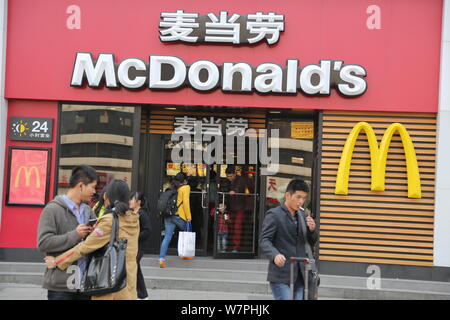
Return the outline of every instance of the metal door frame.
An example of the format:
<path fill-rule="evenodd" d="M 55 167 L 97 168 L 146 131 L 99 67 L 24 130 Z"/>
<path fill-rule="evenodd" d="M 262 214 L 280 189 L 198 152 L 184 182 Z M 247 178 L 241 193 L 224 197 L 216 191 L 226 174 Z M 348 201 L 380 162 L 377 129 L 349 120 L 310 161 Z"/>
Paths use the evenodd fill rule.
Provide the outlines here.
<path fill-rule="evenodd" d="M 202 194 L 201 199 L 202 199 L 201 203 L 203 211 L 203 220 L 204 232 L 202 244 L 199 250 L 196 248 L 195 256 L 208 256 L 208 223 L 209 213 L 208 206 L 204 207 L 203 205 L 205 198 L 209 198 L 209 182 L 210 170 L 211 166 L 207 164 L 206 167 L 206 192 L 204 191 L 200 192 L 196 191 L 190 193 L 197 193 L 197 192 Z M 162 143 L 161 150 L 160 174 L 158 191 L 159 189 L 158 199 L 160 194 L 164 191 L 162 190 L 165 173 L 166 156 L 165 153 L 166 150 L 165 145 L 167 141 L 168 136 L 162 133 L 161 138 Z M 178 255 L 178 249 L 169 246 L 167 253 L 169 255 Z M 161 233 L 164 223 L 164 221 L 160 219 L 161 224 L 160 225 L 159 232 Z M 160 246 L 164 238 L 160 237 Z M 178 230 L 177 228 L 175 232 Z"/>
<path fill-rule="evenodd" d="M 217 251 L 217 229 L 218 220 L 210 216 L 209 201 L 211 191 L 210 184 L 215 182 L 218 191 L 217 185 L 220 183 L 220 174 L 221 166 L 228 164 L 206 164 L 206 187 L 204 191 L 195 191 L 190 193 L 201 193 L 201 204 L 203 212 L 203 227 L 202 243 L 199 249 L 196 249 L 196 256 L 209 256 L 208 247 L 208 239 L 210 238 L 209 219 L 213 219 L 213 233 L 212 237 L 214 242 L 212 256 L 215 259 L 250 259 L 255 258 L 258 254 L 258 236 L 260 204 L 260 187 L 262 178 L 259 171 L 260 167 L 259 163 L 254 164 L 245 164 L 246 166 L 251 165 L 255 166 L 255 180 L 254 193 L 250 194 L 254 197 L 253 202 L 253 235 L 252 252 L 234 253 L 229 252 L 223 253 Z M 160 171 L 159 184 L 158 188 L 159 192 L 158 198 L 162 191 L 162 185 L 165 177 L 166 151 L 165 147 L 167 136 L 163 134 L 160 135 L 161 141 L 161 154 Z M 210 180 L 210 171 L 217 165 L 217 174 L 214 182 Z M 169 247 L 168 252 L 169 255 L 178 255 L 177 248 L 173 248 Z M 223 192 L 219 192 L 215 195 L 215 207 L 217 207 L 220 200 L 220 195 Z M 158 232 L 162 232 L 164 222 L 160 220 L 161 225 Z M 160 237 L 159 246 L 162 241 L 162 237 Z"/>
<path fill-rule="evenodd" d="M 259 203 L 260 197 L 259 193 L 260 181 L 259 164 L 250 164 L 255 166 L 255 180 L 254 193 L 250 195 L 254 196 L 253 203 L 253 237 L 252 252 L 239 252 L 235 253 L 227 252 L 218 252 L 217 248 L 218 226 L 218 220 L 214 217 L 214 227 L 213 231 L 214 235 L 213 258 L 216 259 L 251 259 L 257 257 L 258 239 L 257 231 L 258 225 Z M 222 201 L 225 197 L 225 192 L 218 192 L 215 198 L 215 206 L 217 209 L 219 202 L 219 194 L 223 194 Z M 217 164 L 218 172 L 216 180 L 217 185 L 220 180 L 220 169 L 223 164 Z M 216 187 L 217 191 L 219 189 Z"/>
<path fill-rule="evenodd" d="M 210 174 L 209 169 L 209 164 L 206 167 L 206 191 L 191 191 L 191 194 L 197 194 L 195 193 L 201 194 L 201 206 L 203 214 L 203 227 L 202 244 L 199 249 L 196 249 L 196 256 L 208 256 L 208 235 L 209 231 L 208 228 L 209 208 L 207 203 L 205 200 L 209 198 L 209 178 Z M 206 202 L 206 206 L 204 206 L 205 202 Z"/>

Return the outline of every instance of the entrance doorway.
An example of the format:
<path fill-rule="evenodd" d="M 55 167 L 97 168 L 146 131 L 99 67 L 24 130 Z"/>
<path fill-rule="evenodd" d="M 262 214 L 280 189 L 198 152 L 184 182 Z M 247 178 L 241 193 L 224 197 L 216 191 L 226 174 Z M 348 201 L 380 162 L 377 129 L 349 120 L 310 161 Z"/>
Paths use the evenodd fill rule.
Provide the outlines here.
<path fill-rule="evenodd" d="M 194 231 L 196 232 L 196 256 L 212 256 L 216 258 L 252 258 L 261 255 L 258 245 L 258 239 L 265 213 L 270 209 L 283 203 L 284 191 L 288 182 L 295 177 L 300 177 L 312 185 L 311 197 L 318 193 L 313 182 L 314 163 L 320 163 L 320 157 L 312 151 L 317 149 L 314 140 L 318 126 L 313 112 L 297 110 L 276 110 L 241 108 L 197 107 L 193 106 L 163 107 L 142 107 L 139 164 L 138 189 L 148 195 L 150 205 L 152 227 L 151 236 L 144 249 L 145 253 L 158 254 L 164 234 L 164 226 L 156 211 L 156 206 L 160 193 L 170 185 L 171 179 L 180 171 L 186 172 L 191 186 L 190 205 Z M 250 129 L 278 130 L 280 137 L 273 140 L 278 141 L 279 163 L 276 173 L 269 170 L 264 158 L 269 152 L 267 145 L 260 145 L 261 136 L 256 136 L 258 141 L 247 139 L 240 149 L 228 150 L 225 146 L 217 153 L 223 156 L 223 161 L 207 161 L 202 157 L 195 159 L 195 151 L 203 152 L 209 143 L 195 142 L 195 122 L 202 122 L 202 134 L 206 131 L 220 135 L 225 139 L 230 128 L 237 130 L 245 128 L 250 135 Z M 177 141 L 172 141 L 172 133 L 181 128 L 191 136 L 190 145 L 183 145 L 182 150 L 193 154 L 190 161 L 184 161 L 172 156 L 177 146 Z M 177 255 L 178 232 L 176 232 L 169 247 L 168 255 Z M 313 197 L 308 205 L 313 212 L 317 212 Z M 236 173 L 237 181 L 227 175 L 227 170 Z M 257 162 L 249 156 L 258 154 Z M 218 209 L 225 204 L 225 213 Z M 238 160 L 241 154 L 245 154 L 244 160 Z M 230 157 L 234 157 L 236 161 L 229 161 Z M 271 133 L 267 142 L 273 139 Z M 270 157 L 274 156 L 271 148 Z"/>
<path fill-rule="evenodd" d="M 196 234 L 196 255 L 201 256 L 211 255 L 215 258 L 253 258 L 257 253 L 257 239 L 258 195 L 257 191 L 259 184 L 258 168 L 256 164 L 246 164 L 236 165 L 196 163 L 177 163 L 172 161 L 172 153 L 177 144 L 170 140 L 171 135 L 163 135 L 163 165 L 161 169 L 162 175 L 160 193 L 168 188 L 173 177 L 179 172 L 186 172 L 191 190 L 190 197 L 190 204 L 193 230 Z M 175 233 L 169 247 L 176 252 L 178 238 Z M 192 142 L 191 150 L 206 148 L 206 144 Z M 184 145 L 184 152 L 188 149 Z"/>

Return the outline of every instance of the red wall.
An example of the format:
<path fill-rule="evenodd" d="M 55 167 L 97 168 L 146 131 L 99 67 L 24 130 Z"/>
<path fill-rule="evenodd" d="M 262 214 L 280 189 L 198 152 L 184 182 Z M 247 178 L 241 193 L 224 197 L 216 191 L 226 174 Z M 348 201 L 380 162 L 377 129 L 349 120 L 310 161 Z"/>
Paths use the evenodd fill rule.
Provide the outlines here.
<path fill-rule="evenodd" d="M 49 192 L 49 200 L 53 199 L 54 195 L 54 188 L 56 149 L 58 107 L 56 102 L 50 101 L 14 100 L 9 100 L 8 104 L 8 120 L 5 156 L 5 172 L 3 184 L 2 215 L 0 234 L 0 247 L 29 248 L 36 248 L 36 242 L 38 221 L 43 208 L 37 207 L 9 206 L 5 205 L 6 199 L 6 192 L 8 165 L 8 150 L 9 146 L 47 147 L 52 149 L 51 158 L 51 172 Z M 53 141 L 49 143 L 40 142 L 14 141 L 9 141 L 9 126 L 10 128 L 9 118 L 12 116 L 46 117 L 54 119 L 53 132 Z"/>
<path fill-rule="evenodd" d="M 267 0 L 250 1 L 234 0 L 223 1 L 195 0 L 150 1 L 146 0 L 121 1 L 99 0 L 17 0 L 9 1 L 6 80 L 6 98 L 160 104 L 216 105 L 226 106 L 355 110 L 375 110 L 413 112 L 437 112 L 442 9 L 442 0 L 338 0 L 285 0 L 281 1 Z M 243 62 L 255 65 L 265 62 L 273 62 L 284 66 L 287 59 L 300 59 L 300 66 L 319 63 L 319 59 L 342 59 L 345 63 L 363 65 L 367 71 L 368 90 L 358 98 L 343 98 L 333 89 L 330 97 L 308 97 L 300 93 L 295 96 L 223 93 L 219 88 L 210 93 L 199 93 L 188 87 L 174 92 L 158 92 L 147 89 L 139 91 L 81 88 L 69 87 L 76 52 L 91 52 L 95 59 L 99 53 L 114 53 L 117 62 L 133 56 L 148 62 L 149 55 L 172 55 L 181 57 L 188 65 L 200 59 L 210 60 L 219 65 L 226 61 Z M 261 10 L 266 13 L 270 11 L 285 15 L 285 29 L 276 45 L 269 46 L 265 43 L 236 47 L 224 44 L 191 45 L 182 43 L 162 43 L 159 39 L 160 12 L 175 12 L 177 8 L 205 15 L 211 12 L 218 15 L 221 10 L 244 15 Z M 81 29 L 70 30 L 65 25 L 70 15 L 65 11 L 73 3 L 81 8 Z M 368 30 L 368 7 L 375 4 L 381 8 L 381 30 Z"/>

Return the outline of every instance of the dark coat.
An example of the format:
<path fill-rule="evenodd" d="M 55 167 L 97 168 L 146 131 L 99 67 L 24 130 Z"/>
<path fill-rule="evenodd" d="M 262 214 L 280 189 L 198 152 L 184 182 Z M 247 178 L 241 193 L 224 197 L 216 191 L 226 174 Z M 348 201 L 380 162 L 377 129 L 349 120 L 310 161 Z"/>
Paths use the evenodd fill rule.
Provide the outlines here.
<path fill-rule="evenodd" d="M 315 243 L 318 239 L 318 231 L 317 227 L 313 232 L 306 230 L 306 216 L 303 211 L 298 211 L 299 217 L 304 219 L 305 223 L 303 229 L 301 222 L 296 225 L 289 211 L 285 205 L 281 205 L 268 211 L 264 219 L 262 229 L 259 240 L 261 250 L 270 260 L 267 281 L 288 284 L 290 283 L 290 257 L 307 257 L 305 246 L 303 233 L 307 231 L 307 239 L 313 249 Z M 300 270 L 302 276 L 304 273 L 304 267 L 303 263 L 295 262 L 294 271 L 294 282 L 296 281 Z M 286 264 L 282 267 L 275 266 L 274 259 L 278 254 L 283 254 L 286 258 Z"/>
<path fill-rule="evenodd" d="M 139 244 L 139 250 L 142 250 L 144 247 L 146 242 L 150 239 L 151 227 L 150 217 L 148 212 L 144 209 L 142 207 L 139 211 L 139 215 L 140 231 L 138 240 Z"/>
<path fill-rule="evenodd" d="M 246 196 L 242 195 L 230 195 L 228 196 L 230 203 L 230 207 L 229 205 L 228 211 L 233 212 L 237 212 L 245 210 L 246 204 Z M 235 180 L 229 184 L 229 188 L 228 192 L 233 191 L 241 194 L 245 193 L 246 186 L 246 182 L 244 178 L 240 176 L 236 176 Z"/>

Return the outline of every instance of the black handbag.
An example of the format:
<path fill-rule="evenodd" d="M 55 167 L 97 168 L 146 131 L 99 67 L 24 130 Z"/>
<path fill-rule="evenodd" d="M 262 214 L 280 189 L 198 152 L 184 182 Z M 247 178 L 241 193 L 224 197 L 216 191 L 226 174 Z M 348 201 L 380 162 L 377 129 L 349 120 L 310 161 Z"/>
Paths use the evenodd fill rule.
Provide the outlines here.
<path fill-rule="evenodd" d="M 119 222 L 116 213 L 112 211 L 113 217 L 113 222 L 111 232 L 110 240 L 108 244 L 92 253 L 85 272 L 82 278 L 80 292 L 92 296 L 98 296 L 115 292 L 122 290 L 126 285 L 126 257 L 127 239 L 118 239 Z"/>
<path fill-rule="evenodd" d="M 307 229 L 308 228 L 302 214 L 299 218 L 303 230 L 305 230 L 306 232 L 302 232 L 304 236 L 305 246 L 306 251 L 309 261 L 310 261 L 309 265 L 310 269 L 308 273 L 308 295 L 307 300 L 318 300 L 318 288 L 320 284 L 320 278 L 318 270 L 312 251 L 311 247 L 309 243 L 306 235 Z"/>

